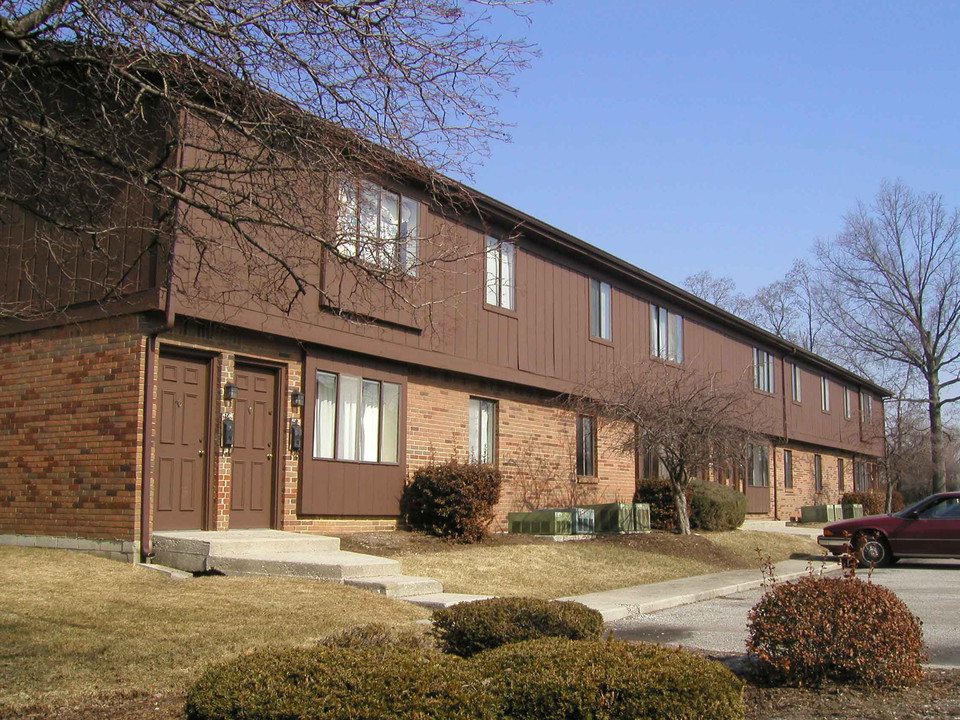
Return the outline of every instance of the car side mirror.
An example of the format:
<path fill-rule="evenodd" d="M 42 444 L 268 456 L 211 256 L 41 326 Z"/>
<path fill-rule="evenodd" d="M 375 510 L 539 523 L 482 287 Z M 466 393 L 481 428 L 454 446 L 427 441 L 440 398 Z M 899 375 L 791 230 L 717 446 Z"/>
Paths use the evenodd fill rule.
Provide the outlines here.
<path fill-rule="evenodd" d="M 911 511 L 905 514 L 905 518 L 913 520 L 919 519 L 920 515 L 917 511 Z"/>

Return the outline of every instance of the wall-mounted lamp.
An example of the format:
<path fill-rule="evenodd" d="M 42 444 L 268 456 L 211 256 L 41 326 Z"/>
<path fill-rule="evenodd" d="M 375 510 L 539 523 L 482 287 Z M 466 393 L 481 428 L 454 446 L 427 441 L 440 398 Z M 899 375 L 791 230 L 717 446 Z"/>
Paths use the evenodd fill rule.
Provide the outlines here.
<path fill-rule="evenodd" d="M 294 407 L 303 407 L 305 403 L 305 397 L 304 393 L 298 390 L 291 391 L 291 405 Z"/>
<path fill-rule="evenodd" d="M 238 395 L 238 387 L 233 383 L 227 383 L 224 387 L 223 392 L 223 396 L 225 401 L 231 401 L 236 399 Z"/>

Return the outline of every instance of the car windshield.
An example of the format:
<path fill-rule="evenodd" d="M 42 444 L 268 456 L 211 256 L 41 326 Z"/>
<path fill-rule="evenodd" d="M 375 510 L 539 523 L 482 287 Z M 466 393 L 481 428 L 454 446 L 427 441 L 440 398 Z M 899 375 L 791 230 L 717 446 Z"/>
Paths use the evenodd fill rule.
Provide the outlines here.
<path fill-rule="evenodd" d="M 905 517 L 912 512 L 918 511 L 920 508 L 929 503 L 930 498 L 928 497 L 913 504 L 905 508 L 899 512 L 893 514 L 894 516 L 899 517 Z"/>

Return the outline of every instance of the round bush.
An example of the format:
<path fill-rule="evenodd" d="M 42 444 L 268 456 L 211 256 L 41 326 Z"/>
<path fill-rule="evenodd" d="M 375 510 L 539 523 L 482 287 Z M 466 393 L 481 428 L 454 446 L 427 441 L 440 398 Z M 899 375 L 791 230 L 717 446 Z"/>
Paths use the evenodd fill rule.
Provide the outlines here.
<path fill-rule="evenodd" d="M 412 718 L 446 720 L 493 720 L 492 701 L 475 680 L 472 669 L 456 658 L 439 654 L 385 647 L 357 649 L 314 647 L 252 653 L 215 666 L 206 671 L 188 691 L 185 711 L 189 720 L 336 720 Z"/>
<path fill-rule="evenodd" d="M 722 531 L 735 530 L 742 525 L 746 517 L 746 496 L 732 487 L 710 482 L 694 481 L 691 485 L 692 492 L 690 521 L 692 528 L 707 531 Z"/>
<path fill-rule="evenodd" d="M 770 681 L 794 686 L 815 685 L 827 680 L 883 687 L 901 687 L 913 685 L 923 676 L 921 664 L 925 658 L 921 623 L 890 589 L 854 578 L 834 578 L 807 576 L 796 582 L 778 584 L 769 589 L 749 614 L 747 649 L 757 659 L 761 673 Z"/>
<path fill-rule="evenodd" d="M 844 493 L 840 500 L 841 504 L 862 504 L 865 515 L 879 515 L 886 514 L 886 493 L 880 490 L 870 490 L 865 492 L 850 492 Z M 892 512 L 898 512 L 903 509 L 904 505 L 903 497 L 899 491 L 893 491 L 892 506 Z"/>
<path fill-rule="evenodd" d="M 646 503 L 650 505 L 651 527 L 656 530 L 677 531 L 677 516 L 673 493 L 673 487 L 671 481 L 649 478 L 640 480 L 637 484 L 634 499 L 638 503 Z M 689 485 L 686 491 L 688 516 L 689 516 L 692 497 L 692 491 Z"/>
<path fill-rule="evenodd" d="M 469 657 L 477 653 L 507 644 L 543 637 L 564 637 L 572 640 L 599 639 L 603 632 L 603 619 L 599 612 L 575 602 L 541 600 L 532 598 L 496 598 L 461 604 L 436 610 L 433 615 L 433 632 L 442 651 L 463 657 Z"/>
<path fill-rule="evenodd" d="M 410 483 L 404 488 L 400 501 L 400 511 L 404 521 L 410 526 L 437 536 L 464 542 L 476 542 L 482 540 L 493 517 L 493 508 L 499 500 L 501 484 L 500 472 L 490 465 L 470 464 L 451 461 L 446 463 L 427 466 L 416 471 Z"/>
<path fill-rule="evenodd" d="M 548 638 L 513 644 L 479 654 L 471 660 L 481 678 L 489 684 L 488 691 L 499 702 L 498 715 L 516 720 L 541 720 L 545 718 L 571 720 L 637 720 L 671 718 L 690 720 L 730 720 L 744 718 L 743 684 L 723 665 L 680 650 L 672 650 L 654 645 L 634 645 L 616 641 L 572 641 L 560 638 Z"/>

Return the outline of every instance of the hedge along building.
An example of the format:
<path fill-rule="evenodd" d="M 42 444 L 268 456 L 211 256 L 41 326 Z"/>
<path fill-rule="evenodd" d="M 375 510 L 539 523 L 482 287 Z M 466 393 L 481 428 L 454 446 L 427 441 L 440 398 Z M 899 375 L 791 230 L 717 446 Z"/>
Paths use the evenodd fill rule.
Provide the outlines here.
<path fill-rule="evenodd" d="M 737 485 L 747 494 L 750 513 L 786 519 L 802 505 L 835 501 L 842 490 L 867 487 L 883 447 L 883 389 L 547 224 L 469 188 L 437 195 L 413 172 L 385 172 L 383 166 L 349 175 L 319 173 L 310 189 L 318 230 L 336 240 L 306 247 L 281 233 L 263 242 L 311 279 L 289 307 L 275 301 L 269 273 L 258 274 L 252 259 L 227 242 L 224 224 L 192 206 L 165 210 L 180 217 L 158 245 L 138 218 L 158 215 L 156 200 L 132 183 L 95 189 L 118 221 L 105 241 L 119 266 L 101 266 L 78 254 L 68 274 L 41 240 L 45 221 L 9 204 L 2 209 L 3 301 L 23 308 L 54 303 L 58 312 L 2 321 L 0 332 L 0 536 L 3 542 L 75 547 L 132 556 L 149 552 L 152 531 L 268 527 L 314 534 L 396 528 L 399 496 L 406 479 L 423 464 L 455 457 L 494 463 L 506 477 L 496 525 L 513 509 L 632 498 L 636 481 L 651 464 L 618 451 L 601 419 L 569 411 L 557 398 L 579 387 L 597 367 L 634 363 L 674 363 L 731 376 L 752 375 L 766 441 L 732 472 L 716 471 L 711 479 Z M 180 112 L 181 143 L 175 161 L 185 168 L 225 161 L 203 150 L 208 127 Z M 94 301 L 97 273 L 124 278 L 112 302 Z"/>

